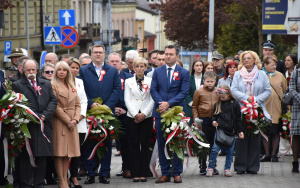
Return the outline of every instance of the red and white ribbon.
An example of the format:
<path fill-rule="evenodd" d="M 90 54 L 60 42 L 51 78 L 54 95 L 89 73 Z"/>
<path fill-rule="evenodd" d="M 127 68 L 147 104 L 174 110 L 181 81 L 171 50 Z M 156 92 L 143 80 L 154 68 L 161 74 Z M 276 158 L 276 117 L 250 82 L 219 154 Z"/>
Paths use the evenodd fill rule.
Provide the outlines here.
<path fill-rule="evenodd" d="M 5 138 L 3 139 L 4 153 L 4 157 L 5 165 L 4 176 L 5 178 L 8 174 L 9 165 L 8 154 L 8 145 L 7 138 Z"/>
<path fill-rule="evenodd" d="M 144 88 L 145 92 L 147 92 L 148 86 L 147 84 L 143 84 L 142 87 Z"/>
<path fill-rule="evenodd" d="M 36 89 L 38 91 L 39 95 L 42 95 L 41 91 L 41 87 L 39 86 L 37 86 Z"/>
<path fill-rule="evenodd" d="M 100 76 L 99 81 L 102 81 L 104 76 L 106 73 L 106 71 L 104 70 L 100 70 Z"/>
<path fill-rule="evenodd" d="M 27 151 L 29 155 L 30 162 L 33 167 L 37 167 L 37 165 L 35 163 L 32 151 L 30 145 L 29 138 L 27 137 L 25 137 L 26 147 Z"/>
<path fill-rule="evenodd" d="M 125 82 L 123 78 L 121 78 L 121 82 L 122 90 L 124 90 L 124 82 Z"/>
<path fill-rule="evenodd" d="M 167 137 L 164 149 L 164 152 L 167 160 L 168 159 L 169 161 L 170 158 L 168 152 L 167 145 L 172 139 L 176 133 L 179 127 L 180 126 L 176 126 L 176 127 L 172 133 L 167 136 L 169 137 Z"/>
<path fill-rule="evenodd" d="M 281 157 L 285 155 L 290 151 L 292 144 L 292 135 L 290 135 L 290 142 L 289 147 L 287 151 L 281 155 L 279 156 Z M 288 127 L 290 131 L 290 122 L 288 126 Z"/>
<path fill-rule="evenodd" d="M 241 112 L 245 114 L 249 114 L 250 118 L 250 121 L 254 119 L 257 119 L 258 117 L 258 112 L 257 110 L 259 106 L 255 101 L 255 99 L 253 95 L 251 95 L 252 99 L 252 101 L 250 104 L 248 101 L 242 100 L 241 102 L 246 106 L 241 107 Z"/>
<path fill-rule="evenodd" d="M 94 159 L 93 158 L 94 156 L 97 150 L 97 149 L 102 142 L 107 138 L 107 132 L 105 128 L 103 126 L 99 125 L 99 126 L 103 131 L 105 135 L 103 139 L 102 138 L 94 148 L 92 151 L 92 152 L 88 158 L 88 160 Z"/>
<path fill-rule="evenodd" d="M 88 116 L 87 118 L 87 122 L 89 126 L 88 130 L 85 136 L 85 138 L 82 144 L 85 142 L 88 137 L 90 133 L 92 128 L 94 127 L 95 129 L 98 125 L 96 124 L 101 123 L 105 122 L 101 119 L 102 118 L 96 120 L 95 117 L 96 116 Z"/>
<path fill-rule="evenodd" d="M 174 80 L 179 80 L 179 73 L 178 72 L 174 72 L 173 74 Z"/>
<path fill-rule="evenodd" d="M 158 175 L 155 169 L 158 156 L 158 144 L 157 140 L 156 140 L 152 154 L 150 162 L 150 168 L 151 172 L 155 175 L 156 178 L 158 178 Z"/>

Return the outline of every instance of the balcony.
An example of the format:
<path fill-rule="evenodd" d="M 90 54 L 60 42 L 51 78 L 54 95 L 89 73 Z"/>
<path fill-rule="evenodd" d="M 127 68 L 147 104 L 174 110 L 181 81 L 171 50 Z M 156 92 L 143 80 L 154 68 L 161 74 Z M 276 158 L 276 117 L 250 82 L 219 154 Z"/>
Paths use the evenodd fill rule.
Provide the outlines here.
<path fill-rule="evenodd" d="M 78 33 L 80 42 L 86 42 L 97 41 L 101 40 L 101 27 L 100 23 L 96 24 L 91 24 L 87 23 L 86 26 L 80 26 L 80 24 L 78 24 Z"/>

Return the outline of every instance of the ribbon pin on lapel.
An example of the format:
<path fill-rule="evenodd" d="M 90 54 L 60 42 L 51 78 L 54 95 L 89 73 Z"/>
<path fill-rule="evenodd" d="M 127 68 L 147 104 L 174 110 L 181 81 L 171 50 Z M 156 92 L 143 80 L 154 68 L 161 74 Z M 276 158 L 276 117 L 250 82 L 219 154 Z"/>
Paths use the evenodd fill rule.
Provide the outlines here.
<path fill-rule="evenodd" d="M 147 84 L 143 84 L 142 86 L 145 90 L 145 92 L 147 92 L 148 86 Z"/>
<path fill-rule="evenodd" d="M 122 90 L 124 90 L 124 80 L 125 79 L 121 78 L 121 82 Z"/>
<path fill-rule="evenodd" d="M 100 76 L 99 81 L 102 81 L 104 76 L 106 73 L 106 71 L 105 70 L 101 70 L 100 72 Z"/>
<path fill-rule="evenodd" d="M 179 73 L 178 72 L 174 72 L 173 75 L 173 76 L 175 80 L 179 80 Z"/>
<path fill-rule="evenodd" d="M 41 87 L 39 86 L 37 86 L 36 89 L 38 91 L 39 95 L 42 95 L 41 91 Z"/>

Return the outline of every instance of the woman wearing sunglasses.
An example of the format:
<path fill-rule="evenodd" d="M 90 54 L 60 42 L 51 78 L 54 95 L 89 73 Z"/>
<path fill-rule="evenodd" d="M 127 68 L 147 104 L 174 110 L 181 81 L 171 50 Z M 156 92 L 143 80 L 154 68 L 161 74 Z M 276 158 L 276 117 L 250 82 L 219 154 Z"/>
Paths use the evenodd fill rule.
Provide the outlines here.
<path fill-rule="evenodd" d="M 47 63 L 43 65 L 42 70 L 42 78 L 46 79 L 47 80 L 51 81 L 53 77 L 54 67 L 54 65 L 50 63 Z"/>

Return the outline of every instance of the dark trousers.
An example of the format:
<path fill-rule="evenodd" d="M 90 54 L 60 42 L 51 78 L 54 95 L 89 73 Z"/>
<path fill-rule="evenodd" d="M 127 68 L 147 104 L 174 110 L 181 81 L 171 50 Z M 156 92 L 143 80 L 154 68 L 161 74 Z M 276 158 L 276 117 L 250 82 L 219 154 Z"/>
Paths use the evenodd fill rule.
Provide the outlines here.
<path fill-rule="evenodd" d="M 130 139 L 131 167 L 131 173 L 132 177 L 147 177 L 148 173 L 149 161 L 149 143 L 153 125 L 153 120 L 152 118 L 148 118 L 143 121 L 139 123 L 135 123 L 133 118 L 128 117 L 127 122 L 128 120 L 128 124 L 130 135 Z"/>
<path fill-rule="evenodd" d="M 46 157 L 35 157 L 35 163 L 37 166 L 38 167 L 33 167 L 30 162 L 29 156 L 27 152 L 26 147 L 23 147 L 22 151 L 19 158 L 20 160 L 20 179 L 21 185 L 25 187 L 27 186 L 31 186 L 38 187 L 43 185 L 45 177 L 46 169 Z"/>
<path fill-rule="evenodd" d="M 0 138 L 0 186 L 3 182 L 4 184 L 4 177 L 5 179 L 4 175 L 5 165 L 4 153 L 3 146 L 3 142 Z"/>
<path fill-rule="evenodd" d="M 259 134 L 257 135 L 245 135 L 245 139 L 237 139 L 236 142 L 235 158 L 234 165 L 234 170 L 237 171 L 241 171 L 245 172 L 247 171 L 258 172 L 260 167 L 260 155 L 261 135 Z"/>
<path fill-rule="evenodd" d="M 71 177 L 78 177 L 78 171 L 80 163 L 80 157 L 72 157 L 71 160 L 70 166 L 69 168 Z M 85 133 L 79 133 L 80 146 L 83 142 L 85 137 Z M 82 152 L 81 150 L 81 154 L 82 156 Z"/>
<path fill-rule="evenodd" d="M 217 128 L 213 127 L 211 118 L 207 117 L 200 117 L 198 118 L 203 120 L 202 127 L 201 125 L 202 130 L 205 135 L 206 140 L 208 141 L 210 145 L 209 153 L 209 155 L 214 144 L 214 138 L 216 130 L 216 129 Z M 201 158 L 199 158 L 199 162 L 201 170 L 202 169 L 206 169 L 207 165 L 206 167 L 207 156 L 206 155 Z"/>
<path fill-rule="evenodd" d="M 130 139 L 128 127 L 129 126 L 127 121 L 125 116 L 125 118 L 117 118 L 119 119 L 121 123 L 123 128 L 122 130 L 124 133 L 124 135 L 120 138 L 120 142 L 121 146 L 120 145 L 121 150 L 122 164 L 122 169 L 123 171 L 128 170 L 130 170 L 130 151 L 129 143 Z"/>

